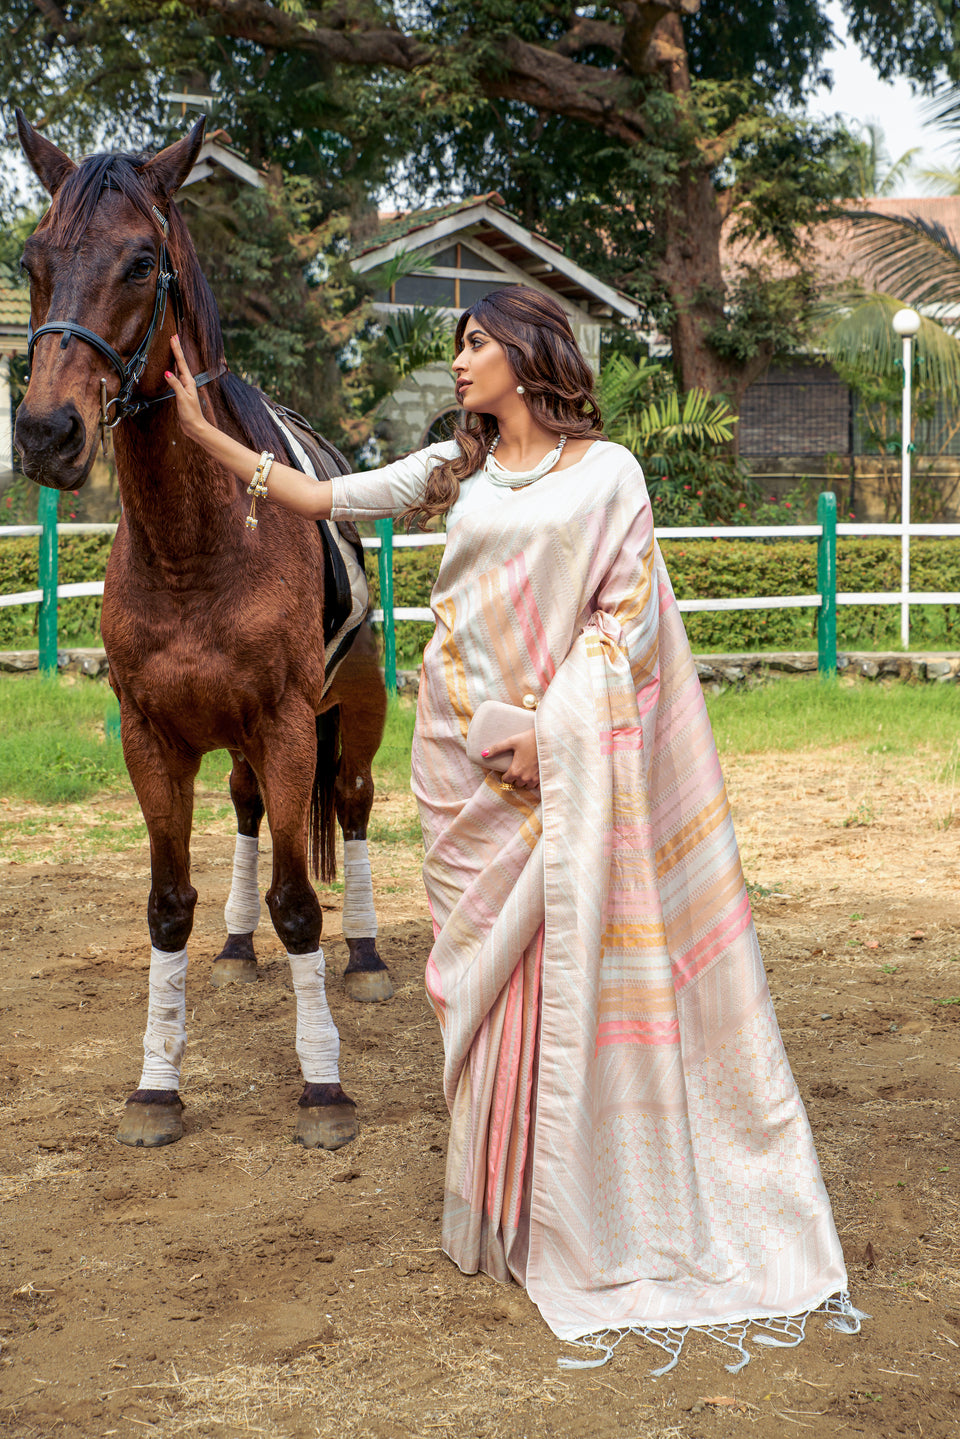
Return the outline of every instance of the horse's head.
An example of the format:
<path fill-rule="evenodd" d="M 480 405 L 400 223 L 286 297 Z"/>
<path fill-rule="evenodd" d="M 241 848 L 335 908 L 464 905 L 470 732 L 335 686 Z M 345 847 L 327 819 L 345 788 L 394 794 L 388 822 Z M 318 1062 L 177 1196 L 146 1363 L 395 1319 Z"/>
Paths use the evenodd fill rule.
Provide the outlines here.
<path fill-rule="evenodd" d="M 179 216 L 166 248 L 172 197 L 194 164 L 204 137 L 202 118 L 185 138 L 154 156 L 98 155 L 76 164 L 16 112 L 21 145 L 28 160 L 51 197 L 51 205 L 25 246 L 22 263 L 30 278 L 32 342 L 29 384 L 16 419 L 15 440 L 26 474 L 41 485 L 74 490 L 84 483 L 92 464 L 100 434 L 103 379 L 108 403 L 117 399 L 126 380 L 143 394 L 156 395 L 166 388 L 162 372 L 169 363 L 169 341 L 175 327 L 174 306 L 157 304 L 158 284 L 165 285 L 161 263 L 169 257 L 174 271 L 180 258 L 178 238 L 188 244 Z M 143 369 L 133 382 L 120 371 L 137 357 L 155 317 L 157 322 L 143 354 Z"/>

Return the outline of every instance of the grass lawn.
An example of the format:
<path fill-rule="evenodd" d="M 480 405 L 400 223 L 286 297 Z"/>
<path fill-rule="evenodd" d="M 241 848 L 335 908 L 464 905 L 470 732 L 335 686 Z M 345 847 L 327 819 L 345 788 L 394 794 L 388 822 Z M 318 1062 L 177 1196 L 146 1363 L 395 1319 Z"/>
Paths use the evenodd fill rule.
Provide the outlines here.
<path fill-rule="evenodd" d="M 897 681 L 887 684 L 835 681 L 825 683 L 813 675 L 770 683 L 750 690 L 728 690 L 706 700 L 720 755 L 846 747 L 860 754 L 926 754 L 939 765 L 956 764 L 960 737 L 960 695 L 955 684 L 915 684 Z"/>
<path fill-rule="evenodd" d="M 957 767 L 960 750 L 960 698 L 954 685 L 824 683 L 814 676 L 779 681 L 747 691 L 730 690 L 707 701 L 721 755 L 786 752 L 827 747 L 848 749 L 859 754 L 927 754 L 941 774 Z M 105 684 L 66 677 L 46 681 L 34 676 L 0 677 L 0 785 L 4 796 L 46 806 L 77 802 L 97 793 L 130 789 L 121 750 L 108 719 L 116 717 L 116 702 Z M 386 734 L 375 764 L 375 781 L 391 790 L 405 789 L 409 782 L 409 760 L 414 721 L 414 703 L 398 699 L 391 705 Z M 226 804 L 229 755 L 219 750 L 204 758 L 198 785 L 198 803 L 209 802 L 218 793 Z"/>

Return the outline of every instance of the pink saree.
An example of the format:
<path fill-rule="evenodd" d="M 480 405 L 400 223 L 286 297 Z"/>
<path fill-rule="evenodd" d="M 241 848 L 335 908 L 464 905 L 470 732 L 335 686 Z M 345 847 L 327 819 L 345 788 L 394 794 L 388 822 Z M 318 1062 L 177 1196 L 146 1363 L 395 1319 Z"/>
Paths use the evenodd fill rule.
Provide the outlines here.
<path fill-rule="evenodd" d="M 799 1343 L 806 1314 L 826 1304 L 838 1328 L 855 1329 L 842 1255 L 803 1106 L 783 1048 L 765 979 L 715 745 L 684 629 L 653 534 L 649 501 L 636 459 L 615 444 L 597 443 L 579 463 L 517 492 L 494 490 L 481 475 L 450 518 L 446 552 L 432 600 L 438 626 L 424 658 L 412 771 L 426 842 L 424 875 L 436 932 L 425 981 L 445 1039 L 445 1093 L 451 1114 L 442 1243 L 461 1269 L 523 1284 L 556 1335 L 568 1340 L 634 1328 L 676 1354 L 688 1327 L 704 1328 L 741 1352 L 748 1323 L 758 1323 L 760 1343 Z M 463 739 L 474 708 L 487 697 L 516 704 L 534 692 L 542 796 L 509 790 L 466 758 Z M 386 497 L 368 489 L 365 502 L 389 513 Z"/>

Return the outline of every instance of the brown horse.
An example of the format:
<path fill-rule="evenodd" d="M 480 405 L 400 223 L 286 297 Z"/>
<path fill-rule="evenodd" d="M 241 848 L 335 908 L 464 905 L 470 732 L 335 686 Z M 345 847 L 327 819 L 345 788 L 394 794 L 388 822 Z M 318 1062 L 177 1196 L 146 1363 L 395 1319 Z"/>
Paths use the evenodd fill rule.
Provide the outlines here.
<path fill-rule="evenodd" d="M 347 983 L 357 999 L 385 999 L 393 992 L 377 949 L 364 841 L 373 793 L 370 766 L 383 733 L 386 699 L 368 628 L 363 623 L 330 688 L 324 688 L 325 549 L 317 525 L 274 506 L 255 530 L 244 524 L 249 502 L 243 485 L 183 436 L 164 376 L 176 327 L 218 426 L 294 465 L 296 442 L 309 450 L 312 441 L 226 369 L 216 307 L 173 197 L 194 163 L 203 139 L 203 121 L 184 139 L 154 156 L 98 155 L 76 165 L 17 114 L 22 149 L 53 201 L 23 251 L 31 286 L 31 374 L 15 427 L 24 470 L 38 484 L 66 490 L 84 484 L 105 424 L 112 425 L 123 513 L 106 574 L 101 628 L 120 705 L 123 754 L 149 830 L 152 873 L 147 919 L 152 943 L 150 1002 L 140 1085 L 127 1101 L 117 1138 L 124 1143 L 151 1147 L 182 1136 L 179 1071 L 186 1040 L 184 982 L 196 893 L 191 884 L 189 847 L 195 779 L 203 752 L 226 747 L 234 761 L 229 786 L 239 825 L 233 887 L 225 913 L 229 936 L 213 967 L 213 982 L 256 979 L 256 835 L 266 810 L 273 842 L 273 880 L 265 898 L 290 959 L 297 999 L 297 1050 L 305 1080 L 294 1137 L 309 1147 L 335 1148 L 356 1135 L 355 1106 L 339 1086 L 338 1039 L 324 996 L 320 906 L 308 872 L 308 828 L 330 874 L 334 811 L 367 891 L 353 911 Z M 348 467 L 322 440 L 312 453 L 327 477 Z M 347 864 L 344 932 L 354 876 Z"/>

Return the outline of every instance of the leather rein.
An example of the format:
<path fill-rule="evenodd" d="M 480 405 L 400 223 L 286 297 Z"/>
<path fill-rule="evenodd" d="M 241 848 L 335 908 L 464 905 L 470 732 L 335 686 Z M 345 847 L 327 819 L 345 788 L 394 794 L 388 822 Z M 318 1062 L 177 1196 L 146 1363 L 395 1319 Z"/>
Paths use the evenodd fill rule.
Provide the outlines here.
<path fill-rule="evenodd" d="M 168 301 L 172 304 L 178 331 L 183 323 L 184 309 L 177 271 L 172 268 L 166 242 L 169 232 L 169 221 L 155 204 L 151 209 L 163 232 L 159 250 L 157 284 L 153 313 L 147 330 L 130 359 L 126 360 L 104 339 L 89 328 L 69 320 L 55 320 L 46 322 L 35 330 L 28 324 L 28 367 L 32 362 L 33 351 L 40 336 L 52 333 L 61 333 L 61 348 L 65 348 L 72 335 L 88 343 L 105 357 L 120 377 L 121 386 L 116 398 L 107 400 L 107 379 L 100 379 L 100 418 L 101 440 L 105 447 L 106 430 L 116 428 L 120 421 L 172 398 L 174 394 L 172 388 L 155 397 L 135 397 L 134 393 L 144 370 L 155 334 L 164 322 Z M 198 389 L 225 373 L 225 365 L 214 371 L 204 372 L 194 378 Z"/>

